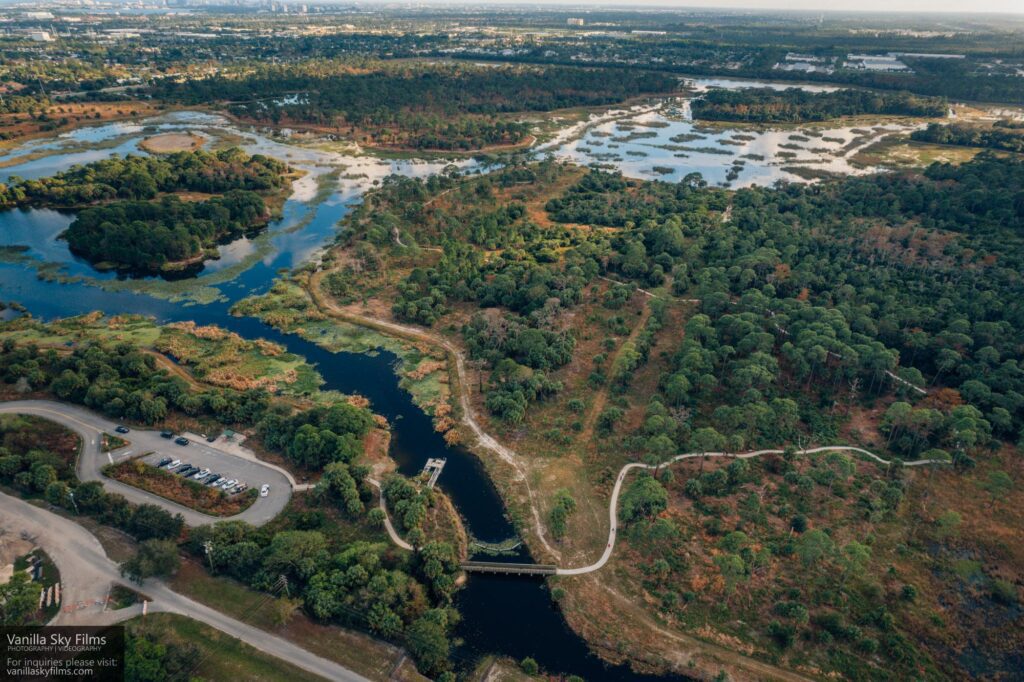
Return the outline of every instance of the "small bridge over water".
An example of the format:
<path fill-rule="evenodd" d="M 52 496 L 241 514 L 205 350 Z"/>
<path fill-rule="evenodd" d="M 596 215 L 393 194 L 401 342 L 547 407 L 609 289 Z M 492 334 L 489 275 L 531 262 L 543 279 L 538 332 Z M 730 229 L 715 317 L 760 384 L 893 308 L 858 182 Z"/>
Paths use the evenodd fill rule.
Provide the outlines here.
<path fill-rule="evenodd" d="M 534 575 L 543 576 L 556 574 L 558 566 L 543 564 L 531 564 L 479 561 L 467 561 L 462 564 L 462 569 L 471 573 L 482 573 L 512 575 Z"/>

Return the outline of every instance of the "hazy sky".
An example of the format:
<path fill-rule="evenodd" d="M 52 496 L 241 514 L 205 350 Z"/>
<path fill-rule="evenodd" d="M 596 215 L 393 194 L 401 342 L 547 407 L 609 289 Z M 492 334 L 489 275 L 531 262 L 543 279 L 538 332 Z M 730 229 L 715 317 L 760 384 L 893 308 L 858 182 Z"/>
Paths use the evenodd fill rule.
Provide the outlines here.
<path fill-rule="evenodd" d="M 938 12 L 979 13 L 1011 13 L 1024 14 L 1024 0 L 639 0 L 635 3 L 622 0 L 526 0 L 433 0 L 441 3 L 482 5 L 491 4 L 517 4 L 526 7 L 530 5 L 561 4 L 582 7 L 589 5 L 599 6 L 636 7 L 650 6 L 684 8 L 763 9 L 833 11 L 894 12 L 929 13 Z"/>

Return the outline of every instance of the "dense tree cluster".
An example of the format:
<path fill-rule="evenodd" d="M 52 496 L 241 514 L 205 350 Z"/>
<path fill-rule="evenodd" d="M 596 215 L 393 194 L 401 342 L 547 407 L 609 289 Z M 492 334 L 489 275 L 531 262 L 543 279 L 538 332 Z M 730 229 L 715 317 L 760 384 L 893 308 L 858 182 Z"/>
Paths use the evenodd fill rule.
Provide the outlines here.
<path fill-rule="evenodd" d="M 764 123 L 821 121 L 839 117 L 869 114 L 906 116 L 945 117 L 949 105 L 942 99 L 924 98 L 905 92 L 874 92 L 863 90 L 843 89 L 831 92 L 814 93 L 798 88 L 791 88 L 781 91 L 769 88 L 750 88 L 746 89 L 713 89 L 702 97 L 694 100 L 691 105 L 694 118 L 708 120 L 760 122 Z"/>
<path fill-rule="evenodd" d="M 996 127 L 988 128 L 963 124 L 946 124 L 930 123 L 925 129 L 912 132 L 910 136 L 912 140 L 942 144 L 961 146 L 980 147 L 1013 152 L 1024 152 L 1024 133 L 1009 127 Z"/>
<path fill-rule="evenodd" d="M 342 544 L 334 543 L 319 530 L 286 530 L 270 533 L 236 521 L 193 529 L 185 546 L 197 555 L 205 556 L 214 573 L 230 576 L 260 590 L 270 590 L 284 576 L 288 582 L 290 593 L 301 597 L 307 610 L 318 619 L 366 628 L 378 636 L 406 643 L 424 673 L 433 675 L 442 672 L 448 665 L 448 633 L 459 617 L 451 605 L 455 577 L 460 569 L 458 559 L 452 547 L 444 543 L 427 543 L 414 554 L 398 552 L 389 544 L 360 541 Z"/>
<path fill-rule="evenodd" d="M 441 65 L 378 65 L 370 70 L 356 71 L 335 62 L 316 61 L 282 66 L 262 66 L 242 77 L 220 76 L 182 82 L 166 78 L 154 87 L 159 98 L 190 104 L 228 101 L 235 114 L 273 122 L 288 121 L 327 126 L 341 130 L 361 128 L 370 131 L 376 141 L 430 149 L 467 149 L 521 141 L 529 131 L 529 124 L 493 117 L 497 114 L 540 111 L 614 103 L 642 94 L 671 92 L 676 88 L 673 78 L 639 71 L 609 73 L 603 70 L 554 67 L 513 67 L 493 68 Z"/>
<path fill-rule="evenodd" d="M 348 463 L 362 451 L 362 439 L 373 423 L 372 416 L 368 409 L 353 406 L 347 403 L 337 403 L 327 407 L 317 407 L 293 414 L 283 410 L 271 410 L 258 424 L 260 434 L 265 444 L 273 449 L 282 451 L 298 466 L 312 470 L 318 470 L 335 462 Z"/>
<path fill-rule="evenodd" d="M 200 258 L 223 238 L 262 226 L 270 216 L 262 194 L 282 188 L 287 165 L 263 155 L 250 156 L 235 147 L 215 153 L 199 151 L 174 153 L 168 156 L 111 158 L 72 168 L 47 179 L 25 181 L 14 177 L 8 185 L 0 186 L 0 206 L 33 205 L 84 207 L 64 235 L 72 251 L 93 262 L 110 264 L 118 268 L 150 273 Z M 199 201 L 182 201 L 174 192 L 197 192 L 223 195 Z"/>
<path fill-rule="evenodd" d="M 64 234 L 71 251 L 93 262 L 114 264 L 118 268 L 148 272 L 157 272 L 203 255 L 204 251 L 223 239 L 261 226 L 268 218 L 266 204 L 258 194 L 244 190 L 233 190 L 222 196 L 199 202 L 182 201 L 173 195 L 157 201 L 119 201 L 82 210 Z"/>
<path fill-rule="evenodd" d="M 23 381 L 33 388 L 49 388 L 59 399 L 84 405 L 115 419 L 126 418 L 146 424 L 160 423 L 173 408 L 189 415 L 210 415 L 224 423 L 253 424 L 262 417 L 269 403 L 270 395 L 263 389 L 240 391 L 229 389 L 212 389 L 194 393 L 185 381 L 156 368 L 154 357 L 127 343 L 105 343 L 89 342 L 76 347 L 69 353 L 41 352 L 34 346 L 16 346 L 8 342 L 0 356 L 0 377 L 7 383 Z"/>
<path fill-rule="evenodd" d="M 74 458 L 67 458 L 40 447 L 27 447 L 17 439 L 4 438 L 5 445 L 0 448 L 0 483 L 14 488 L 26 496 L 43 498 L 51 504 L 79 514 L 91 516 L 101 522 L 124 530 L 140 540 L 176 540 L 184 529 L 184 521 L 181 515 L 173 515 L 153 504 L 134 505 L 121 495 L 105 492 L 100 482 L 81 482 L 76 478 Z M 10 429 L 21 429 L 24 425 L 14 424 Z M 6 430 L 0 424 L 0 431 Z"/>
<path fill-rule="evenodd" d="M 27 181 L 13 176 L 6 185 L 0 185 L 0 206 L 39 205 L 74 207 L 118 199 L 131 200 L 151 200 L 164 193 L 189 192 L 221 194 L 234 190 L 261 192 L 282 188 L 287 167 L 284 163 L 263 155 L 249 155 L 236 147 L 213 153 L 203 151 L 183 152 L 157 156 L 117 155 L 83 165 L 79 165 L 47 178 Z"/>
<path fill-rule="evenodd" d="M 708 211 L 723 210 L 728 201 L 726 193 L 706 190 L 706 185 L 699 173 L 689 174 L 678 183 L 650 182 L 626 179 L 618 172 L 593 170 L 561 196 L 552 199 L 544 206 L 552 219 L 564 223 L 580 223 L 624 228 L 628 223 L 634 225 L 674 214 L 698 215 Z"/>

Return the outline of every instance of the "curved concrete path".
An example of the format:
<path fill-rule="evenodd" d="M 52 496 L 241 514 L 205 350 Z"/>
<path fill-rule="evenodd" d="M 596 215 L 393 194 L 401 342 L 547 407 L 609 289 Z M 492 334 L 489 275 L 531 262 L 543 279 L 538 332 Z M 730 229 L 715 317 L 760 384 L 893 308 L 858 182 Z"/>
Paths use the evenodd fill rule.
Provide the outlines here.
<path fill-rule="evenodd" d="M 379 495 L 379 508 L 384 512 L 384 524 L 387 532 L 393 543 L 402 548 L 411 551 L 415 550 L 413 546 L 401 538 L 391 521 L 386 507 L 386 503 L 384 493 L 380 482 L 372 478 L 366 478 L 368 483 L 377 488 Z"/>
<path fill-rule="evenodd" d="M 39 416 L 61 424 L 74 431 L 82 438 L 82 447 L 76 468 L 78 478 L 83 481 L 100 481 L 106 491 L 120 494 L 135 504 L 154 504 L 172 513 L 181 513 L 189 526 L 199 526 L 229 520 L 239 520 L 257 526 L 267 523 L 283 511 L 292 493 L 293 480 L 281 469 L 252 458 L 241 457 L 193 440 L 189 446 L 183 447 L 161 437 L 157 431 L 133 429 L 123 436 L 131 442 L 128 447 L 113 453 L 102 453 L 101 433 L 115 434 L 116 423 L 80 406 L 45 400 L 0 402 L 0 413 L 13 413 Z M 271 484 L 268 497 L 259 497 L 247 510 L 233 516 L 221 517 L 204 514 L 156 495 L 104 476 L 101 471 L 105 466 L 131 456 L 151 452 L 185 460 L 191 455 L 199 454 L 208 460 L 231 458 L 233 471 L 245 472 L 251 487 L 258 487 L 265 483 Z"/>
<path fill-rule="evenodd" d="M 613 553 L 617 535 L 617 505 L 622 486 L 626 476 L 632 469 L 657 469 L 687 459 L 703 457 L 729 457 L 737 459 L 749 459 L 768 454 L 783 454 L 785 450 L 769 449 L 736 454 L 718 452 L 698 453 L 689 453 L 676 456 L 659 465 L 650 465 L 642 463 L 629 463 L 620 470 L 612 492 L 609 508 L 610 527 L 607 545 L 601 557 L 592 565 L 576 568 L 558 568 L 556 575 L 580 575 L 597 571 L 607 563 Z M 887 460 L 869 451 L 853 446 L 824 446 L 810 449 L 797 450 L 795 454 L 812 454 L 830 451 L 856 452 L 882 464 L 891 465 L 894 461 Z M 915 467 L 932 464 L 949 464 L 946 460 L 917 460 L 909 462 L 894 462 L 906 467 Z"/>
<path fill-rule="evenodd" d="M 116 610 L 106 609 L 106 599 L 112 585 L 119 584 L 139 589 L 152 599 L 148 607 L 148 612 L 165 612 L 179 614 L 206 624 L 277 658 L 326 679 L 348 682 L 364 682 L 365 678 L 332 661 L 319 657 L 289 641 L 249 625 L 175 592 L 160 579 L 149 579 L 140 586 L 133 586 L 120 575 L 119 566 L 107 557 L 98 540 L 84 528 L 70 520 L 7 494 L 0 493 L 0 525 L 9 532 L 27 532 L 35 538 L 35 542 L 46 550 L 60 570 L 62 586 L 62 607 L 52 624 L 67 625 L 105 625 L 120 622 L 141 615 L 142 605 Z"/>

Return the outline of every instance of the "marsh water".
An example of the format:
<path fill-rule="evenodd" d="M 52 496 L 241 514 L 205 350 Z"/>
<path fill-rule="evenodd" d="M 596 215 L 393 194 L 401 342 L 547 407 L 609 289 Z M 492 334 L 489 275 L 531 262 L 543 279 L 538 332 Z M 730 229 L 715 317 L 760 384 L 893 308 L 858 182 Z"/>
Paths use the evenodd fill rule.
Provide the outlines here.
<path fill-rule="evenodd" d="M 70 253 L 59 237 L 74 215 L 47 209 L 10 210 L 0 214 L 0 247 L 19 247 L 0 250 L 0 301 L 21 303 L 36 317 L 47 319 L 93 312 L 146 314 L 160 321 L 193 320 L 201 324 L 216 324 L 250 338 L 269 338 L 314 363 L 324 379 L 324 388 L 364 395 L 392 425 L 391 453 L 403 473 L 415 474 L 429 457 L 448 458 L 439 484 L 451 497 L 472 536 L 486 542 L 500 542 L 516 535 L 500 498 L 478 459 L 464 448 L 447 446 L 426 415 L 398 385 L 395 356 L 383 350 L 375 354 L 333 353 L 297 336 L 283 334 L 255 319 L 231 317 L 229 307 L 241 298 L 266 291 L 280 272 L 310 261 L 335 236 L 339 222 L 367 190 L 392 173 L 421 177 L 442 171 L 451 161 L 387 160 L 324 144 L 311 146 L 231 124 L 219 116 L 196 112 L 178 112 L 143 121 L 100 125 L 26 143 L 0 155 L 0 183 L 13 176 L 38 178 L 113 154 L 140 153 L 138 142 L 156 133 L 188 131 L 208 138 L 208 145 L 235 144 L 250 152 L 275 156 L 306 172 L 283 207 L 283 216 L 258 236 L 240 238 L 219 246 L 220 259 L 208 261 L 196 277 L 171 282 L 155 277 L 134 278 L 98 270 Z M 782 168 L 796 157 L 778 159 L 780 145 L 800 143 L 797 156 L 820 158 L 838 172 L 853 172 L 839 152 L 862 134 L 846 130 L 825 131 L 804 141 L 792 141 L 793 131 L 700 130 L 688 119 L 685 100 L 615 112 L 570 127 L 538 150 L 584 163 L 610 164 L 631 176 L 676 180 L 697 171 L 713 184 L 725 183 L 730 169 L 741 167 L 732 186 L 799 179 Z M 463 665 L 488 652 L 518 659 L 532 655 L 550 673 L 575 674 L 589 680 L 651 680 L 622 666 L 605 666 L 567 626 L 543 582 L 537 579 L 473 575 L 456 599 L 463 618 L 455 633 L 461 642 L 454 654 Z M 469 159 L 455 162 L 465 172 L 486 172 L 486 168 Z M 678 151 L 672 145 L 713 148 L 718 151 Z M 525 548 L 508 561 L 530 561 Z"/>

